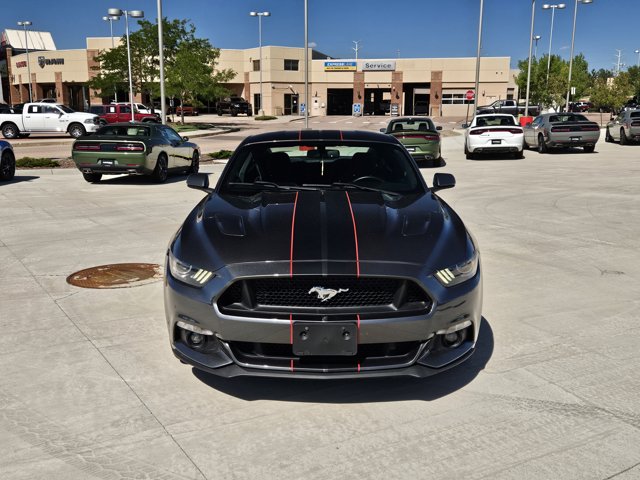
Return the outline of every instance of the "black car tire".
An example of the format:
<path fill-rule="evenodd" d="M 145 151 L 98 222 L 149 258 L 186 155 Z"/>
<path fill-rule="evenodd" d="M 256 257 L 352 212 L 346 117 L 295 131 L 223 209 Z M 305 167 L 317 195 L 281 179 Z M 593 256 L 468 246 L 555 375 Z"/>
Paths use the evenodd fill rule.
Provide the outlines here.
<path fill-rule="evenodd" d="M 159 155 L 152 175 L 153 180 L 157 183 L 161 183 L 165 182 L 168 176 L 168 167 L 167 158 L 164 153 Z"/>
<path fill-rule="evenodd" d="M 236 117 L 238 115 L 238 111 L 236 109 L 232 109 L 231 112 L 231 116 Z"/>
<path fill-rule="evenodd" d="M 524 149 L 519 151 L 518 151 L 513 154 L 513 158 L 518 159 L 523 159 L 524 157 Z"/>
<path fill-rule="evenodd" d="M 68 131 L 68 133 L 74 138 L 78 138 L 86 134 L 86 130 L 81 124 L 77 123 L 73 123 L 69 126 Z"/>
<path fill-rule="evenodd" d="M 222 110 L 220 109 L 217 110 L 217 115 L 220 116 L 224 115 L 223 114 Z"/>
<path fill-rule="evenodd" d="M 0 159 L 0 180 L 5 181 L 11 180 L 14 177 L 16 164 L 15 163 L 15 156 L 11 150 L 5 150 L 2 155 Z"/>
<path fill-rule="evenodd" d="M 191 164 L 188 170 L 188 174 L 193 174 L 198 173 L 199 169 L 199 153 L 196 151 L 194 151 L 192 158 Z"/>
<path fill-rule="evenodd" d="M 2 127 L 2 131 L 3 137 L 7 139 L 11 139 L 18 138 L 19 134 L 20 133 L 18 128 L 15 124 L 11 123 L 7 123 Z"/>
<path fill-rule="evenodd" d="M 465 143 L 464 150 L 465 156 L 467 160 L 471 160 L 475 158 L 475 157 L 474 153 L 470 152 L 468 149 L 466 142 Z"/>
<path fill-rule="evenodd" d="M 548 151 L 548 147 L 546 143 L 542 134 L 539 134 L 538 139 L 538 152 L 541 153 L 547 153 Z"/>
<path fill-rule="evenodd" d="M 620 145 L 627 145 L 630 143 L 625 133 L 624 128 L 621 128 L 620 131 Z"/>
<path fill-rule="evenodd" d="M 593 146 L 584 146 L 583 149 L 585 153 L 593 153 L 595 149 L 595 145 L 591 145 Z"/>
<path fill-rule="evenodd" d="M 610 133 L 610 131 L 608 127 L 606 129 L 605 138 L 605 142 L 610 143 L 612 143 L 614 140 Z"/>
<path fill-rule="evenodd" d="M 97 183 L 101 181 L 102 175 L 101 173 L 83 173 L 84 180 L 88 182 L 89 183 Z"/>

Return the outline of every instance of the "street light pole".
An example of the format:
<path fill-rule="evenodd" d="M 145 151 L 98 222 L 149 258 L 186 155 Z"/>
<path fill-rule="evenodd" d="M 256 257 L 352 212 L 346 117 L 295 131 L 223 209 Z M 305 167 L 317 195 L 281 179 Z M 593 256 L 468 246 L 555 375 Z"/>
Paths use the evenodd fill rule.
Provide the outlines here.
<path fill-rule="evenodd" d="M 113 21 L 115 21 L 119 20 L 119 16 L 103 16 L 103 20 L 109 22 L 110 26 L 110 31 L 111 39 L 112 51 L 115 47 L 113 33 Z M 117 87 L 118 86 L 114 87 L 114 99 L 117 104 Z"/>
<path fill-rule="evenodd" d="M 538 42 L 542 37 L 539 35 L 535 35 L 533 38 L 535 42 L 534 53 L 534 57 L 537 61 L 537 48 Z"/>
<path fill-rule="evenodd" d="M 567 91 L 565 108 L 568 110 L 569 103 L 571 91 L 572 68 L 574 51 L 575 32 L 576 28 L 577 13 L 578 3 L 589 4 L 593 2 L 593 0 L 575 0 L 574 14 L 571 45 L 570 54 L 570 59 L 568 79 L 568 87 Z"/>
<path fill-rule="evenodd" d="M 28 81 L 29 101 L 30 103 L 32 100 L 32 86 L 30 68 L 29 53 L 28 44 L 27 27 L 32 25 L 32 21 L 18 21 L 17 24 L 19 26 L 23 26 L 25 34 L 25 46 L 27 58 L 28 77 Z"/>
<path fill-rule="evenodd" d="M 640 49 L 637 49 L 633 51 L 637 54 L 638 54 L 638 58 L 637 67 L 639 67 L 640 69 Z"/>
<path fill-rule="evenodd" d="M 308 49 L 309 45 L 308 40 L 308 0 L 304 0 L 304 51 L 305 73 L 305 129 L 309 128 L 309 96 L 308 73 Z"/>
<path fill-rule="evenodd" d="M 553 33 L 554 19 L 555 9 L 564 9 L 567 5 L 563 3 L 558 4 L 543 4 L 542 8 L 545 10 L 550 8 L 552 11 L 550 33 L 549 46 L 548 59 L 547 72 L 547 76 L 546 80 L 548 85 L 549 78 L 550 66 L 551 55 L 552 39 Z"/>
<path fill-rule="evenodd" d="M 529 54 L 528 63 L 528 67 L 527 80 L 525 108 L 524 116 L 528 118 L 528 116 L 530 89 L 531 65 L 532 61 L 532 51 L 534 35 L 533 33 L 534 29 L 535 13 L 535 4 L 536 0 L 532 0 L 532 5 L 531 22 Z"/>
<path fill-rule="evenodd" d="M 159 57 L 160 83 L 160 94 L 161 116 L 161 122 L 164 126 L 166 123 L 166 117 L 165 113 L 166 111 L 165 88 L 164 63 L 163 29 L 162 0 L 157 0 L 158 33 Z M 153 99 L 152 101 L 152 107 L 153 105 Z"/>
<path fill-rule="evenodd" d="M 483 0 L 480 0 L 480 13 L 479 17 L 478 38 L 477 52 L 476 65 L 475 88 L 474 97 L 474 117 L 477 113 L 478 101 L 479 82 L 480 66 L 480 60 L 482 37 L 483 9 Z"/>
<path fill-rule="evenodd" d="M 264 103 L 263 99 L 262 78 L 263 65 L 262 64 L 262 16 L 270 16 L 270 12 L 256 12 L 252 11 L 249 16 L 257 16 L 259 21 L 259 80 L 260 102 L 260 107 L 259 114 L 264 116 L 264 109 L 263 105 Z"/>
<path fill-rule="evenodd" d="M 139 10 L 133 10 L 129 11 L 116 8 L 112 8 L 108 10 L 109 16 L 121 17 L 124 13 L 125 19 L 125 25 L 127 44 L 128 71 L 129 81 L 129 88 L 131 115 L 131 122 L 135 122 L 133 92 L 132 71 L 131 60 L 130 45 L 129 30 L 128 17 L 137 18 L 144 18 L 144 12 Z"/>

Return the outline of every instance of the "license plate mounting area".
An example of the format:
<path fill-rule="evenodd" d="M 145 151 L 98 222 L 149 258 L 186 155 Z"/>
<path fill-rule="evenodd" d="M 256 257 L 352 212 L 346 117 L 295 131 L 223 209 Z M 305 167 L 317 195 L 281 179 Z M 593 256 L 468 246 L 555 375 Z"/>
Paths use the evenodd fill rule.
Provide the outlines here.
<path fill-rule="evenodd" d="M 357 324 L 354 322 L 293 322 L 293 354 L 299 356 L 353 356 L 357 354 Z"/>

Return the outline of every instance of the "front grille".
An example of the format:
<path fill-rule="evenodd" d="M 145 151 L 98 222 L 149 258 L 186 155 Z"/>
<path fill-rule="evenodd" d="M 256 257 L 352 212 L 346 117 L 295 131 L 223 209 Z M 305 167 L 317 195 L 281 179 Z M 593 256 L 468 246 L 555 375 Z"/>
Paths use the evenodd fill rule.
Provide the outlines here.
<path fill-rule="evenodd" d="M 306 276 L 304 277 L 283 278 L 275 277 L 240 280 L 228 287 L 218 300 L 218 306 L 222 312 L 244 315 L 264 313 L 278 313 L 287 315 L 291 313 L 326 314 L 365 313 L 392 314 L 401 311 L 405 316 L 409 311 L 424 312 L 431 307 L 431 299 L 424 290 L 411 280 L 380 277 Z"/>

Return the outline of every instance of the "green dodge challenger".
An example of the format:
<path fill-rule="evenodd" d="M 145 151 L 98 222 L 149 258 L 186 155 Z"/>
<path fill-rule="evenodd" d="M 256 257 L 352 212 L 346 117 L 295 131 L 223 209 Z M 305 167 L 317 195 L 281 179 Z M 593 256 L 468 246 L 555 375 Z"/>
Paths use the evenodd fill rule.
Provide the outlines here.
<path fill-rule="evenodd" d="M 93 135 L 80 137 L 74 143 L 72 149 L 72 158 L 87 182 L 95 183 L 100 181 L 103 175 L 128 174 L 142 174 L 151 175 L 154 181 L 160 183 L 166 180 L 169 172 L 179 172 L 198 173 L 199 167 L 200 149 L 196 144 L 189 142 L 187 137 L 182 137 L 171 128 L 162 124 L 119 123 L 104 126 Z"/>

